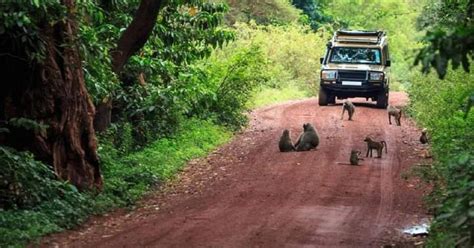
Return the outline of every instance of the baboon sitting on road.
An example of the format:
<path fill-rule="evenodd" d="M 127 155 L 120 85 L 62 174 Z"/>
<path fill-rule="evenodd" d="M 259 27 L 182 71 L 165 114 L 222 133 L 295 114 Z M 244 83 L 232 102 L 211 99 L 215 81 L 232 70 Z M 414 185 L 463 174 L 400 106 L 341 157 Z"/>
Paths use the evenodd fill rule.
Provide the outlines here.
<path fill-rule="evenodd" d="M 361 152 L 357 150 L 353 150 L 351 151 L 350 160 L 350 164 L 353 165 L 359 165 L 359 160 L 364 160 L 361 158 L 359 158 L 359 156 Z"/>
<path fill-rule="evenodd" d="M 347 110 L 349 117 L 348 121 L 349 120 L 352 120 L 352 117 L 355 111 L 355 107 L 353 103 L 351 101 L 347 100 L 346 99 L 343 103 L 343 108 L 341 116 L 341 120 L 343 120 L 344 112 Z"/>
<path fill-rule="evenodd" d="M 307 123 L 303 125 L 303 127 L 304 131 L 301 133 L 296 143 L 295 142 L 296 151 L 307 151 L 317 147 L 319 144 L 319 136 L 316 130 L 310 123 Z"/>
<path fill-rule="evenodd" d="M 279 146 L 280 152 L 287 152 L 294 151 L 295 149 L 290 137 L 290 133 L 289 130 L 285 129 L 283 132 L 279 142 Z"/>
<path fill-rule="evenodd" d="M 364 142 L 367 142 L 367 152 L 366 157 L 368 157 L 370 151 L 370 157 L 372 157 L 372 150 L 375 149 L 377 150 L 377 158 L 381 158 L 383 149 L 385 146 L 385 150 L 387 154 L 388 153 L 387 149 L 387 145 L 385 141 L 382 141 L 378 142 L 373 140 L 369 137 L 365 137 Z"/>

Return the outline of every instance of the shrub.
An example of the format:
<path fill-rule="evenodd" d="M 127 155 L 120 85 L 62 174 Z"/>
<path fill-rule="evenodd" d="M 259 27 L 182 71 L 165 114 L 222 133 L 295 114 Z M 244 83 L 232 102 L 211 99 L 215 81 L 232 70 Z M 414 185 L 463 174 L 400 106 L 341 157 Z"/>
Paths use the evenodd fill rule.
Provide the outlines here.
<path fill-rule="evenodd" d="M 115 148 L 109 136 L 102 136 L 100 140 L 99 154 L 102 162 L 102 169 L 104 180 L 104 189 L 101 193 L 87 192 L 78 192 L 76 188 L 68 183 L 57 181 L 49 167 L 40 162 L 34 160 L 30 154 L 16 151 L 10 148 L 0 147 L 0 163 L 3 167 L 0 176 L 0 197 L 2 205 L 0 207 L 0 247 L 17 246 L 23 246 L 29 241 L 42 236 L 48 233 L 60 231 L 82 222 L 90 215 L 104 212 L 112 208 L 131 205 L 153 186 L 173 177 L 188 160 L 204 155 L 215 147 L 227 141 L 232 135 L 227 130 L 208 121 L 203 121 L 194 119 L 186 121 L 179 127 L 176 135 L 157 140 L 141 151 L 127 152 Z"/>
<path fill-rule="evenodd" d="M 428 129 L 431 135 L 433 153 L 436 159 L 434 166 L 434 172 L 439 174 L 435 177 L 443 183 L 437 182 L 433 195 L 435 202 L 435 217 L 428 247 L 468 247 L 473 244 L 474 230 L 474 142 L 474 110 L 465 115 L 467 98 L 474 92 L 474 75 L 459 71 L 450 71 L 444 80 L 439 80 L 435 74 L 423 75 L 416 73 L 412 80 L 412 85 L 409 89 L 411 103 L 409 111 L 412 116 L 422 125 Z"/>
<path fill-rule="evenodd" d="M 53 231 L 58 231 L 72 226 L 83 220 L 91 211 L 88 203 L 90 199 L 88 194 L 80 194 L 74 186 L 66 182 L 59 182 L 50 168 L 46 165 L 38 161 L 34 160 L 31 154 L 24 152 L 19 152 L 9 148 L 0 146 L 0 164 L 2 164 L 2 172 L 0 175 L 0 234 L 0 246 L 20 245 L 29 240 Z"/>

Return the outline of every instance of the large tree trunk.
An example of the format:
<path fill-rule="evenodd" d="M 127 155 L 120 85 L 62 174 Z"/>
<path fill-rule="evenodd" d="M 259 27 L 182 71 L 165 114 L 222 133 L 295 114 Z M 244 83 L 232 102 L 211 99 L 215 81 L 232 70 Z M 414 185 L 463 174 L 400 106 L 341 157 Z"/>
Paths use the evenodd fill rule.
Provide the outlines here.
<path fill-rule="evenodd" d="M 10 131 L 3 140 L 2 144 L 9 145 L 21 150 L 29 150 L 39 159 L 52 165 L 58 177 L 64 180 L 68 180 L 80 189 L 101 188 L 102 182 L 99 166 L 99 161 L 96 151 L 96 140 L 92 118 L 95 111 L 85 86 L 81 62 L 76 42 L 77 36 L 77 22 L 74 15 L 75 8 L 73 0 L 61 0 L 68 11 L 68 18 L 51 26 L 46 21 L 41 28 L 41 34 L 45 44 L 45 59 L 40 63 L 32 64 L 20 59 L 26 57 L 21 48 L 15 48 L 14 41 L 8 42 L 11 46 L 5 46 L 0 49 L 15 56 L 5 56 L 0 58 L 0 69 L 2 78 L 15 78 L 0 85 L 0 120 L 7 121 L 13 118 L 23 117 L 49 125 L 46 132 L 40 132 L 21 128 L 9 127 Z"/>

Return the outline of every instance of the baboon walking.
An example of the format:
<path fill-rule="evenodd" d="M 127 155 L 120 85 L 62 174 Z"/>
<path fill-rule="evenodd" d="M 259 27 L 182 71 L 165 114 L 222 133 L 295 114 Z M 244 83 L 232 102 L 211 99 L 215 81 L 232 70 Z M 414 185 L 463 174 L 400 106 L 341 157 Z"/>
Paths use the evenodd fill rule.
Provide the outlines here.
<path fill-rule="evenodd" d="M 387 154 L 388 153 L 387 149 L 387 145 L 385 141 L 380 141 L 378 142 L 373 140 L 369 137 L 364 138 L 364 142 L 367 142 L 367 152 L 366 157 L 368 157 L 370 152 L 370 157 L 372 157 L 372 151 L 373 149 L 377 150 L 377 158 L 381 158 L 383 149 L 385 146 L 385 150 Z"/>
<path fill-rule="evenodd" d="M 290 137 L 290 133 L 288 129 L 285 129 L 283 132 L 279 142 L 279 146 L 280 152 L 287 152 L 294 151 L 295 149 Z"/>
<path fill-rule="evenodd" d="M 310 123 L 305 123 L 307 124 L 303 124 L 303 131 L 300 135 L 296 143 L 295 144 L 296 151 L 307 151 L 317 147 L 319 144 L 319 136 L 316 130 Z"/>
<path fill-rule="evenodd" d="M 401 126 L 401 121 L 400 121 L 402 114 L 402 110 L 395 107 L 391 105 L 389 105 L 387 109 L 389 122 L 390 126 L 392 124 L 391 121 L 391 116 L 394 116 L 396 123 L 399 126 Z"/>
<path fill-rule="evenodd" d="M 355 111 L 355 106 L 351 101 L 347 100 L 346 99 L 343 103 L 341 118 L 341 120 L 343 120 L 344 112 L 347 110 L 349 117 L 348 121 L 349 120 L 352 120 L 352 117 Z"/>

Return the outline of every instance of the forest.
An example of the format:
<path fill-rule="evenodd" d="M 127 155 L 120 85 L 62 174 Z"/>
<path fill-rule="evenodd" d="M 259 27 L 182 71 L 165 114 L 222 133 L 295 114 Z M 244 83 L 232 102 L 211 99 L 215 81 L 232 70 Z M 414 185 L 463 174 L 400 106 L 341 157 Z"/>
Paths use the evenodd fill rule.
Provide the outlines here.
<path fill-rule="evenodd" d="M 474 103 L 474 0 L 369 0 L 274 0 L 268 1 L 204 0 L 0 0 L 0 165 L 0 247 L 23 247 L 47 235 L 76 227 L 92 216 L 102 215 L 119 208 L 133 210 L 137 201 L 177 177 L 189 160 L 203 157 L 231 140 L 248 127 L 251 110 L 292 100 L 312 98 L 318 96 L 320 60 L 334 31 L 340 29 L 385 30 L 389 36 L 392 61 L 390 90 L 406 92 L 409 98 L 404 114 L 429 133 L 433 160 L 428 164 L 415 164 L 409 173 L 433 188 L 423 200 L 433 219 L 425 247 L 472 247 L 474 242 L 474 111 L 470 108 Z"/>

